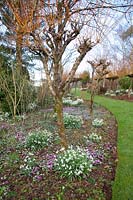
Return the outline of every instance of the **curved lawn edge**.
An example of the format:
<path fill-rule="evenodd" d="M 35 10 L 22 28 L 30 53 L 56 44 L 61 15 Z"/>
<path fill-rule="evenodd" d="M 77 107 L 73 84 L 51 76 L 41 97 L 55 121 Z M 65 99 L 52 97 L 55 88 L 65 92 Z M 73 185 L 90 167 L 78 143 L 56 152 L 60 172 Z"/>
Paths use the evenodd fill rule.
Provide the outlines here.
<path fill-rule="evenodd" d="M 113 192 L 112 196 L 112 200 L 129 200 L 133 199 L 133 155 L 133 125 L 133 103 L 120 100 L 109 99 L 109 98 L 101 96 L 96 96 L 94 101 L 99 104 L 103 106 L 113 113 L 117 121 L 118 125 L 118 139 L 117 144 L 118 158 L 118 162 L 116 171 L 115 180 L 113 183 L 112 188 Z M 89 100 L 90 95 L 86 91 L 82 91 L 82 92 L 78 90 L 77 89 L 75 95 L 82 97 L 84 99 Z"/>

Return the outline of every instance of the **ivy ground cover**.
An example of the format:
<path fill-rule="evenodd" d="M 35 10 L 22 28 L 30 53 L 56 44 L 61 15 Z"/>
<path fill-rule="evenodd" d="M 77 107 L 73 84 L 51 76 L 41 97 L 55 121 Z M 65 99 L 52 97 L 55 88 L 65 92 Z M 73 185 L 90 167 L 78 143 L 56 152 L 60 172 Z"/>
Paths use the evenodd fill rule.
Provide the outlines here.
<path fill-rule="evenodd" d="M 117 162 L 116 149 L 117 127 L 115 119 L 108 111 L 103 108 L 96 105 L 94 107 L 94 114 L 92 122 L 88 110 L 88 105 L 84 102 L 77 106 L 64 106 L 64 119 L 66 126 L 66 133 L 69 144 L 69 147 L 67 151 L 62 151 L 58 134 L 57 123 L 52 109 L 42 110 L 27 115 L 14 123 L 6 118 L 6 120 L 1 120 L 0 125 L 0 175 L 0 199 L 13 200 L 61 200 L 110 200 L 112 196 L 112 181 L 114 180 L 116 163 Z"/>

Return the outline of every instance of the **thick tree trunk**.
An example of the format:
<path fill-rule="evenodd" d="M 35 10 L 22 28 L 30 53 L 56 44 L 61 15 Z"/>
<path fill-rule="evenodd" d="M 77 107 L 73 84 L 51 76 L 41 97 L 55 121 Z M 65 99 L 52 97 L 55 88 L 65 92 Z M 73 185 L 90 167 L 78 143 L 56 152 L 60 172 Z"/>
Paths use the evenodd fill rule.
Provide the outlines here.
<path fill-rule="evenodd" d="M 90 100 L 90 113 L 94 112 L 93 111 L 94 98 L 94 91 L 91 91 Z"/>
<path fill-rule="evenodd" d="M 22 48 L 23 38 L 22 34 L 18 32 L 17 34 L 16 45 L 16 58 L 17 68 L 19 71 L 19 73 L 22 73 Z"/>
<path fill-rule="evenodd" d="M 94 102 L 95 88 L 94 78 L 94 74 L 95 70 L 93 66 L 92 71 L 92 81 L 91 85 L 90 98 L 90 111 L 91 119 L 92 121 L 93 113 L 93 106 Z"/>
<path fill-rule="evenodd" d="M 16 115 L 16 105 L 13 105 L 13 118 L 15 121 Z"/>
<path fill-rule="evenodd" d="M 68 144 L 67 139 L 65 134 L 65 130 L 63 118 L 63 108 L 62 97 L 60 98 L 55 98 L 55 107 L 57 115 L 57 121 L 59 129 L 59 135 L 61 140 L 61 144 L 63 148 L 67 149 L 68 148 Z"/>
<path fill-rule="evenodd" d="M 94 99 L 95 93 L 94 89 L 91 90 L 90 99 L 90 110 L 89 108 L 90 114 L 90 121 L 92 122 L 90 122 L 92 125 L 93 115 L 93 111 Z"/>

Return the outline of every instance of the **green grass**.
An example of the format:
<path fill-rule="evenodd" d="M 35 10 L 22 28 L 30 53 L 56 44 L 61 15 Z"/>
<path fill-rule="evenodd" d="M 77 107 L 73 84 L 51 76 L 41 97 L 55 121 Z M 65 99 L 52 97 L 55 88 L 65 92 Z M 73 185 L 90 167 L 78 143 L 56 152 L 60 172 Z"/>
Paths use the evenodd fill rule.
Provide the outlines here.
<path fill-rule="evenodd" d="M 115 116 L 118 123 L 118 140 L 117 144 L 118 156 L 118 163 L 116 171 L 116 175 L 115 180 L 112 187 L 113 191 L 112 200 L 133 200 L 133 103 L 120 100 L 118 100 L 110 99 L 106 97 L 96 96 L 95 98 L 95 102 L 105 107 L 112 112 Z M 80 96 L 85 99 L 89 99 L 90 96 L 88 92 L 83 91 L 81 92 L 77 89 L 75 95 Z"/>

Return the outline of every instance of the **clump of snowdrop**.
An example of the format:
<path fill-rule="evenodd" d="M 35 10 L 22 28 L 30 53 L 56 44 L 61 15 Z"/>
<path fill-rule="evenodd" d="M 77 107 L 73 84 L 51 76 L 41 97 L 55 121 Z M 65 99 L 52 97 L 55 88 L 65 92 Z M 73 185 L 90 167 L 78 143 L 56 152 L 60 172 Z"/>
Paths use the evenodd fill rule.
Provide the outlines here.
<path fill-rule="evenodd" d="M 55 170 L 58 171 L 61 177 L 66 177 L 71 179 L 75 177 L 81 177 L 88 174 L 92 169 L 93 165 L 92 166 L 93 160 L 92 156 L 90 156 L 88 157 L 87 153 L 82 148 L 78 147 L 75 148 L 75 149 L 71 146 L 66 150 L 58 154 L 55 160 L 54 167 Z"/>
<path fill-rule="evenodd" d="M 73 100 L 69 98 L 63 98 L 63 104 L 66 105 L 73 106 L 77 106 L 83 103 L 83 100 L 79 98 L 77 100 Z"/>
<path fill-rule="evenodd" d="M 95 127 L 99 127 L 103 126 L 104 122 L 103 119 L 100 119 L 96 118 L 92 121 L 92 125 Z"/>
<path fill-rule="evenodd" d="M 26 119 L 27 117 L 25 113 L 22 115 L 16 115 L 15 119 L 18 121 L 22 121 Z"/>
<path fill-rule="evenodd" d="M 3 113 L 5 112 L 0 112 L 0 121 L 8 121 L 10 114 L 7 112 Z"/>
<path fill-rule="evenodd" d="M 87 143 L 91 141 L 91 142 L 98 143 L 102 140 L 102 137 L 99 135 L 95 133 L 91 133 L 90 135 L 84 136 L 84 139 Z"/>
<path fill-rule="evenodd" d="M 33 173 L 32 172 L 37 165 L 36 161 L 34 157 L 34 154 L 30 152 L 28 152 L 26 156 L 24 158 L 23 162 L 20 166 L 20 167 L 21 174 L 28 176 L 29 176 Z"/>
<path fill-rule="evenodd" d="M 28 110 L 31 111 L 36 109 L 37 107 L 37 105 L 34 101 L 33 103 L 29 103 L 28 106 Z"/>
<path fill-rule="evenodd" d="M 39 150 L 49 145 L 52 141 L 52 135 L 54 135 L 50 132 L 46 130 L 35 130 L 37 131 L 30 132 L 27 137 L 26 140 L 26 147 L 31 149 L 32 150 Z"/>
<path fill-rule="evenodd" d="M 101 141 L 102 139 L 103 138 L 99 135 L 95 133 L 91 133 L 88 138 L 90 139 L 88 140 L 90 140 L 97 143 Z"/>
<path fill-rule="evenodd" d="M 64 113 L 64 118 L 63 116 L 65 128 L 71 129 L 75 129 L 76 128 L 77 129 L 81 127 L 83 123 L 82 117 L 80 116 L 71 115 L 67 113 Z"/>
<path fill-rule="evenodd" d="M 66 113 L 63 114 L 63 119 L 65 128 L 70 129 L 77 129 L 81 128 L 82 124 L 83 124 L 83 120 L 81 116 L 77 116 Z M 57 120 L 57 115 L 56 112 L 53 116 L 54 119 Z"/>

